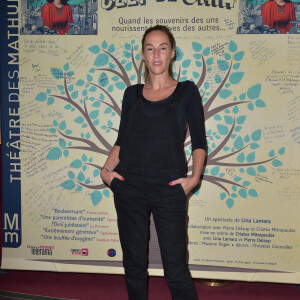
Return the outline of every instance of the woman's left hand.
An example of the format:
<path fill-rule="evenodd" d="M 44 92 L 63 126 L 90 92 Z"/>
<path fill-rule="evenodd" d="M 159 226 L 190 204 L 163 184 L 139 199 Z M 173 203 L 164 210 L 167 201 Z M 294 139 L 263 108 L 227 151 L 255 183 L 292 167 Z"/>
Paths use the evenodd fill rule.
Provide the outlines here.
<path fill-rule="evenodd" d="M 169 185 L 173 186 L 177 184 L 181 184 L 184 191 L 186 195 L 198 184 L 199 180 L 196 179 L 192 177 L 188 177 L 190 178 L 181 178 L 174 180 L 170 182 L 169 181 Z"/>

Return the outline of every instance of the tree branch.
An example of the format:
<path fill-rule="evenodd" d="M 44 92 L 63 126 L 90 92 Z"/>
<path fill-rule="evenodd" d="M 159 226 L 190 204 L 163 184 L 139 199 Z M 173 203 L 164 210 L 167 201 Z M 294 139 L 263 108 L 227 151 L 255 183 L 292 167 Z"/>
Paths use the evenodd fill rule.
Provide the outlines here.
<path fill-rule="evenodd" d="M 89 83 L 92 85 L 102 90 L 108 97 L 111 101 L 113 105 L 114 106 L 112 106 L 106 102 L 102 101 L 100 101 L 106 104 L 110 107 L 113 108 L 118 115 L 121 116 L 121 109 L 114 99 L 104 88 L 99 85 L 93 83 Z"/>
<path fill-rule="evenodd" d="M 211 105 L 225 84 L 230 73 L 232 65 L 232 59 L 230 65 L 230 66 L 228 71 L 222 82 L 216 90 L 204 105 L 203 107 L 204 111 L 205 118 L 206 120 L 206 116 Z"/>
<path fill-rule="evenodd" d="M 205 61 L 203 55 L 201 55 L 202 57 L 202 62 L 203 66 L 202 69 L 202 73 L 196 85 L 198 89 L 200 88 L 206 76 L 206 70 L 207 70 Z"/>
<path fill-rule="evenodd" d="M 113 59 L 118 66 L 121 71 L 122 74 L 120 78 L 122 78 L 122 79 L 126 85 L 127 87 L 131 85 L 130 82 L 130 80 L 124 68 L 120 62 L 111 54 L 108 52 L 104 50 L 101 51 L 103 51 Z"/>

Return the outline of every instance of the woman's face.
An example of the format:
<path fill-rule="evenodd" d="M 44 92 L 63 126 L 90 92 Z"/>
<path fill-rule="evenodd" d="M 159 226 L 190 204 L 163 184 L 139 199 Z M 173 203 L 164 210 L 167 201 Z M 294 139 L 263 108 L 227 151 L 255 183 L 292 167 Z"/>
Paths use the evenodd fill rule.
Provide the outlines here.
<path fill-rule="evenodd" d="M 156 30 L 158 31 L 153 31 L 148 34 L 145 39 L 144 44 L 144 50 L 142 54 L 142 58 L 144 59 L 147 66 L 150 74 L 160 75 L 166 72 L 168 73 L 170 63 L 175 54 L 175 48 L 172 49 L 168 36 L 164 32 Z"/>

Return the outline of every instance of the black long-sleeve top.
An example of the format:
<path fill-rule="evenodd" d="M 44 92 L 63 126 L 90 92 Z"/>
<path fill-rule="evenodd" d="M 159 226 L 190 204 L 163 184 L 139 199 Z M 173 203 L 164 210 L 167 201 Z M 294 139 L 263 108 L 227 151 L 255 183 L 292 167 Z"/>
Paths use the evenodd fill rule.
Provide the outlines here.
<path fill-rule="evenodd" d="M 179 125 L 180 135 L 183 141 L 186 125 L 188 124 L 189 127 L 192 145 L 192 151 L 199 148 L 206 150 L 207 146 L 204 122 L 204 117 L 201 97 L 197 87 L 193 82 L 189 81 L 186 89 L 179 102 L 176 106 L 176 117 Z M 115 144 L 121 147 L 122 143 L 122 140 L 128 120 L 130 110 L 135 105 L 137 98 L 136 86 L 134 85 L 127 88 L 124 93 L 119 131 L 117 140 Z M 168 97 L 162 100 L 156 101 L 149 101 L 142 96 L 143 103 L 142 107 L 143 111 L 146 115 L 153 116 L 158 115 L 164 112 L 164 110 L 168 109 L 170 101 L 176 92 L 178 85 L 174 92 Z"/>

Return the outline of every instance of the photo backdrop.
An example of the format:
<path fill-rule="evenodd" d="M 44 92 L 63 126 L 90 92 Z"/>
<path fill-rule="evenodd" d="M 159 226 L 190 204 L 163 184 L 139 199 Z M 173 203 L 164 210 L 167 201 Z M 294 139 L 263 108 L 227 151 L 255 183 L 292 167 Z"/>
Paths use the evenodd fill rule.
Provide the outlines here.
<path fill-rule="evenodd" d="M 70 0 L 73 22 L 68 21 L 70 27 L 65 35 L 59 34 L 58 27 L 44 27 L 42 13 L 45 0 L 8 0 L 1 4 L 1 69 L 2 133 L 2 163 L 3 235 L 2 268 L 11 269 L 112 273 L 123 273 L 121 252 L 112 193 L 100 178 L 100 170 L 117 138 L 124 90 L 131 85 L 144 82 L 141 58 L 141 38 L 145 29 L 156 24 L 168 25 L 176 38 L 178 56 L 174 71 L 178 81 L 193 80 L 202 95 L 208 145 L 208 156 L 201 184 L 195 188 L 188 202 L 189 217 L 188 226 L 189 265 L 194 278 L 205 278 L 300 283 L 299 196 L 300 97 L 299 93 L 300 39 L 297 20 L 288 34 L 282 34 L 262 24 L 261 12 L 263 1 L 204 1 L 180 0 L 176 1 L 116 0 Z M 154 276 L 163 274 L 157 239 L 152 221 L 151 226 L 149 273 Z M 187 133 L 185 149 L 190 174 L 192 166 L 190 138 Z M 294 1 L 296 20 L 300 17 L 298 2 Z"/>

